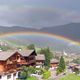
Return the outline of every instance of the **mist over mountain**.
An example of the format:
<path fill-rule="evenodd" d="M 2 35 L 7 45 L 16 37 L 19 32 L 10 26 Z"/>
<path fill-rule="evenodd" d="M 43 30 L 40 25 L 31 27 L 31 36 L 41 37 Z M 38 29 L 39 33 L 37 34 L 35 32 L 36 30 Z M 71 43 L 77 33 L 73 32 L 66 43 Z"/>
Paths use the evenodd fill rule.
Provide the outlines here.
<path fill-rule="evenodd" d="M 39 29 L 29 28 L 16 26 L 10 27 L 0 26 L 0 33 L 4 33 L 15 32 L 21 32 L 21 31 L 25 32 L 29 31 L 40 32 L 45 32 L 53 34 L 55 34 L 69 38 L 73 40 L 80 41 L 80 23 L 72 23 L 64 25 L 49 27 L 47 27 Z"/>

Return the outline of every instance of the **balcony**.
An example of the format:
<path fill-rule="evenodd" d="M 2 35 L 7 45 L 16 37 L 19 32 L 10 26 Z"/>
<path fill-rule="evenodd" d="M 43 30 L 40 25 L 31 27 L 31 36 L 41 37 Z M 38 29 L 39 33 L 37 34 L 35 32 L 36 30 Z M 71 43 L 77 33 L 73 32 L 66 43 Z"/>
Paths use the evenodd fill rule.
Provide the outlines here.
<path fill-rule="evenodd" d="M 35 63 L 37 61 L 35 60 L 31 60 L 27 63 L 30 64 Z"/>
<path fill-rule="evenodd" d="M 24 64 L 29 64 L 24 60 L 20 60 L 20 61 L 16 63 L 21 65 Z"/>

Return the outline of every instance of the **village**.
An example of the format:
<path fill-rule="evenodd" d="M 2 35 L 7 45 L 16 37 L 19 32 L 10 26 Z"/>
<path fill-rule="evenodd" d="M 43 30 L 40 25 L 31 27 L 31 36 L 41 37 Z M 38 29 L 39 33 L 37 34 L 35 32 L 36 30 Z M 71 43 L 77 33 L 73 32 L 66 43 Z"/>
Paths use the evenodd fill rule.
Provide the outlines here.
<path fill-rule="evenodd" d="M 65 52 L 66 51 L 60 52 L 56 51 L 53 58 L 52 53 L 54 53 L 50 51 L 49 48 L 44 49 L 46 50 L 42 49 L 41 50 L 40 54 L 36 49 L 32 48 L 31 50 L 29 45 L 29 49 L 24 50 L 20 49 L 14 50 L 0 51 L 0 80 L 61 80 L 61 77 L 64 77 L 70 74 L 77 74 L 79 77 L 80 73 L 80 64 L 76 62 L 78 61 L 77 60 L 80 56 L 79 54 L 75 54 L 71 53 L 70 54 Z M 1 46 L 3 46 L 3 44 L 0 45 Z"/>
<path fill-rule="evenodd" d="M 80 0 L 0 0 L 0 80 L 80 80 Z"/>

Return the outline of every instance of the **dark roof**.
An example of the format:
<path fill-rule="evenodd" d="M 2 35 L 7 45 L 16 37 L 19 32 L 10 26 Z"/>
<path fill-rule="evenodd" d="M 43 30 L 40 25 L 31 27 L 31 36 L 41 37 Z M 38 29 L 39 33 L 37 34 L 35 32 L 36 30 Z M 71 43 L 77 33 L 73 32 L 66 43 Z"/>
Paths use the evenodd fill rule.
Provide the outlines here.
<path fill-rule="evenodd" d="M 36 60 L 45 60 L 45 56 L 42 54 L 38 54 L 37 53 Z"/>
<path fill-rule="evenodd" d="M 26 56 L 27 57 L 35 50 L 31 50 L 21 51 L 17 51 L 13 50 L 15 51 L 1 51 L 0 54 L 0 60 L 6 60 L 10 57 L 17 52 L 21 55 L 25 57 Z"/>

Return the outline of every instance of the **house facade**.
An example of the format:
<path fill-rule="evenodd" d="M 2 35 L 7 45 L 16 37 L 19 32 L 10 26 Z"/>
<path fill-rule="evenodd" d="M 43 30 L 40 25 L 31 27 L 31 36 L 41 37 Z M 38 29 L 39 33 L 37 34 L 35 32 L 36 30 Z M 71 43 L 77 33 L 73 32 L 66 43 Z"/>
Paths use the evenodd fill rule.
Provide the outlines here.
<path fill-rule="evenodd" d="M 18 52 L 22 55 L 22 59 L 21 57 L 18 58 L 18 62 L 17 65 L 19 66 L 23 65 L 21 66 L 35 66 L 36 64 L 36 58 L 35 58 L 37 55 L 35 51 L 36 50 L 28 50 L 26 51 L 20 51 Z"/>
<path fill-rule="evenodd" d="M 16 80 L 16 79 L 18 76 L 19 69 L 23 66 L 35 66 L 36 64 L 36 60 L 35 56 L 37 55 L 35 51 L 36 50 L 29 50 L 25 51 L 14 51 L 0 52 L 0 80 Z"/>
<path fill-rule="evenodd" d="M 36 67 L 41 67 L 42 68 L 44 64 L 45 60 L 45 56 L 42 54 L 37 54 L 36 59 Z"/>
<path fill-rule="evenodd" d="M 59 63 L 59 60 L 56 59 L 52 59 L 50 60 L 51 68 L 56 69 Z"/>
<path fill-rule="evenodd" d="M 18 77 L 18 71 L 16 72 L 10 73 L 4 74 L 6 73 L 0 74 L 0 80 L 16 80 Z"/>

